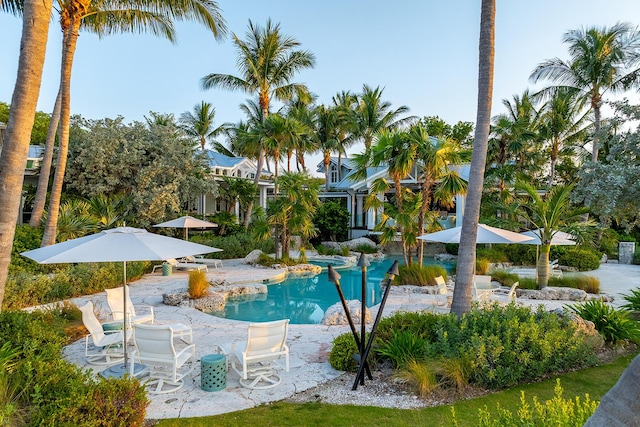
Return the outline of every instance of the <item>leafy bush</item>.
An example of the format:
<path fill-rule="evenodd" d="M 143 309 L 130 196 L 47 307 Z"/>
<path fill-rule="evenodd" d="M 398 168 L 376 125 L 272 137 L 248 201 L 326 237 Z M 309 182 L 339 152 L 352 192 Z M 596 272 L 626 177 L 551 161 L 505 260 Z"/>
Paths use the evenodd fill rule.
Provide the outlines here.
<path fill-rule="evenodd" d="M 640 288 L 635 289 L 631 291 L 630 295 L 623 294 L 623 298 L 626 302 L 622 307 L 630 311 L 633 316 L 637 319 L 640 318 Z"/>
<path fill-rule="evenodd" d="M 34 249 L 39 248 L 42 239 L 43 231 L 41 228 L 33 228 L 25 224 L 16 226 L 12 249 L 9 269 L 10 273 L 15 273 L 19 271 L 38 272 L 42 272 L 43 270 L 39 264 L 32 260 L 21 255 L 19 253 Z"/>
<path fill-rule="evenodd" d="M 567 305 L 570 310 L 586 320 L 593 322 L 596 329 L 603 337 L 606 342 L 612 344 L 628 340 L 638 342 L 640 338 L 640 326 L 637 321 L 631 318 L 629 312 L 623 309 L 616 309 L 610 305 L 600 300 L 592 300 L 581 304 Z"/>
<path fill-rule="evenodd" d="M 258 258 L 257 263 L 258 264 L 263 266 L 270 267 L 279 262 L 274 258 L 264 253 L 261 253 Z"/>
<path fill-rule="evenodd" d="M 520 280 L 517 274 L 511 273 L 505 270 L 500 269 L 496 269 L 489 272 L 492 277 L 492 280 L 498 281 L 501 285 L 506 286 L 510 286 L 516 282 Z"/>
<path fill-rule="evenodd" d="M 373 254 L 378 252 L 378 249 L 374 246 L 364 243 L 357 245 L 353 251 L 368 254 Z"/>
<path fill-rule="evenodd" d="M 538 289 L 536 279 L 527 277 L 522 277 L 524 278 L 519 278 L 519 288 L 521 289 L 525 289 L 534 290 Z"/>
<path fill-rule="evenodd" d="M 340 250 L 340 254 L 343 256 L 349 256 L 351 251 L 349 247 L 345 245 L 346 246 L 341 246 Z"/>
<path fill-rule="evenodd" d="M 190 241 L 207 245 L 218 248 L 223 250 L 223 252 L 219 252 L 214 255 L 218 258 L 226 259 L 243 258 L 252 251 L 258 249 L 266 253 L 275 253 L 275 244 L 272 239 L 263 240 L 255 239 L 250 233 L 244 232 L 226 236 L 217 236 L 210 232 L 204 232 L 204 233 L 196 235 L 190 237 Z"/>
<path fill-rule="evenodd" d="M 445 245 L 445 249 L 448 254 L 454 255 L 458 255 L 459 248 L 459 244 L 451 243 L 446 243 Z"/>
<path fill-rule="evenodd" d="M 339 255 L 342 253 L 332 248 L 327 247 L 321 244 L 320 244 L 315 247 L 315 248 L 319 256 L 320 255 L 326 256 L 335 255 Z"/>
<path fill-rule="evenodd" d="M 438 325 L 442 315 L 428 312 L 398 312 L 391 316 L 382 318 L 378 326 L 375 339 L 379 347 L 385 341 L 391 340 L 395 332 L 407 331 L 411 332 L 421 339 L 431 341 L 435 334 L 435 330 Z"/>
<path fill-rule="evenodd" d="M 350 215 L 348 210 L 338 202 L 328 201 L 319 206 L 314 216 L 313 221 L 314 225 L 318 228 L 321 240 L 342 241 L 346 240 L 348 236 Z"/>
<path fill-rule="evenodd" d="M 188 291 L 191 298 L 195 299 L 201 298 L 209 294 L 208 293 L 210 284 L 207 280 L 206 273 L 203 271 L 194 270 L 189 272 Z"/>
<path fill-rule="evenodd" d="M 148 403 L 145 390 L 138 381 L 129 379 L 109 380 L 96 379 L 90 371 L 83 371 L 61 357 L 62 347 L 67 341 L 64 331 L 70 311 L 65 307 L 47 311 L 35 311 L 31 313 L 7 310 L 0 313 L 0 341 L 9 343 L 18 353 L 18 358 L 12 378 L 22 391 L 20 402 L 29 413 L 29 425 L 115 426 L 142 426 Z"/>
<path fill-rule="evenodd" d="M 508 257 L 503 250 L 494 247 L 490 248 L 486 248 L 478 247 L 477 249 L 476 256 L 479 260 L 481 258 L 485 260 L 490 263 L 500 263 L 509 261 Z"/>
<path fill-rule="evenodd" d="M 447 272 L 445 268 L 439 265 L 422 265 L 415 263 L 410 265 L 403 265 L 399 266 L 399 275 L 393 279 L 392 285 L 403 285 L 426 286 L 436 286 L 435 278 L 442 275 L 446 281 L 447 276 Z"/>
<path fill-rule="evenodd" d="M 536 262 L 536 251 L 535 246 L 531 245 L 517 244 L 512 244 L 508 245 L 500 245 L 510 261 L 515 265 L 534 265 Z"/>
<path fill-rule="evenodd" d="M 559 264 L 566 266 L 577 268 L 580 271 L 590 271 L 599 268 L 601 256 L 598 254 L 592 251 L 584 249 L 572 249 L 565 252 L 565 253 L 559 256 Z"/>
<path fill-rule="evenodd" d="M 352 333 L 346 333 L 341 335 L 340 335 L 333 340 L 333 345 L 329 355 L 329 362 L 332 367 L 337 370 L 353 372 L 357 371 L 358 365 L 353 356 L 360 353 L 356 344 Z M 376 359 L 372 356 L 374 352 L 370 352 L 367 361 L 371 367 L 374 363 Z M 366 333 L 365 341 L 369 339 L 369 333 Z"/>
<path fill-rule="evenodd" d="M 425 341 L 412 331 L 405 330 L 403 331 L 393 331 L 391 339 L 385 341 L 376 349 L 376 353 L 386 359 L 390 360 L 396 368 L 402 369 L 405 368 L 407 363 L 416 359 L 423 360 L 424 356 Z"/>
<path fill-rule="evenodd" d="M 588 293 L 596 294 L 600 294 L 600 282 L 598 278 L 592 276 L 582 275 L 569 275 L 571 276 L 554 277 L 550 277 L 548 284 L 549 286 L 560 287 L 566 287 L 583 290 Z"/>
<path fill-rule="evenodd" d="M 478 426 L 489 427 L 501 427 L 505 426 L 516 427 L 526 427 L 530 426 L 543 427 L 582 427 L 595 411 L 599 402 L 590 400 L 590 396 L 586 393 L 583 401 L 576 395 L 575 400 L 562 398 L 563 389 L 558 378 L 553 398 L 544 402 L 539 402 L 537 397 L 533 396 L 533 407 L 526 401 L 524 391 L 522 391 L 520 406 L 516 414 L 497 405 L 496 415 L 492 415 L 486 407 L 478 411 Z M 458 425 L 455 414 L 452 408 L 452 425 Z"/>

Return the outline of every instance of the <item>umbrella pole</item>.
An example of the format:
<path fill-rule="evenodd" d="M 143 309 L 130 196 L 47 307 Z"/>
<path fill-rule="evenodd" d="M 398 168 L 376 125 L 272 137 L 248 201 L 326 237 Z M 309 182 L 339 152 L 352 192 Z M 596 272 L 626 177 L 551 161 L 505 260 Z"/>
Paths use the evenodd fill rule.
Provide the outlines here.
<path fill-rule="evenodd" d="M 127 342 L 127 332 L 126 328 L 127 306 L 126 307 L 127 302 L 126 285 L 127 281 L 126 268 L 126 260 L 123 263 L 123 305 L 124 309 L 123 318 L 123 336 L 124 366 L 126 371 L 127 365 L 127 352 L 126 348 Z"/>

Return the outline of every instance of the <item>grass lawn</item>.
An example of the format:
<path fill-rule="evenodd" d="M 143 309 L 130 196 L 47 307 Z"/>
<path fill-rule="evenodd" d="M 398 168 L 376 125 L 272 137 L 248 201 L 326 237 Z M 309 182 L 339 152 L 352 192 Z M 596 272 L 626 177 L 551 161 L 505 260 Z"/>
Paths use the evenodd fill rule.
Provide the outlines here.
<path fill-rule="evenodd" d="M 586 392 L 592 400 L 599 400 L 616 382 L 636 354 L 621 357 L 609 364 L 553 377 L 538 383 L 522 385 L 481 397 L 458 402 L 452 405 L 409 410 L 345 405 L 331 405 L 318 403 L 296 404 L 280 402 L 242 411 L 207 417 L 163 420 L 156 425 L 160 427 L 236 426 L 240 427 L 251 426 L 357 426 L 370 425 L 403 426 L 412 425 L 451 426 L 451 407 L 455 407 L 456 417 L 460 426 L 474 426 L 477 422 L 478 409 L 486 407 L 493 413 L 497 404 L 515 413 L 520 404 L 521 391 L 524 391 L 527 401 L 531 402 L 534 395 L 541 401 L 553 398 L 556 378 L 560 377 L 564 399 L 580 396 L 582 400 Z"/>

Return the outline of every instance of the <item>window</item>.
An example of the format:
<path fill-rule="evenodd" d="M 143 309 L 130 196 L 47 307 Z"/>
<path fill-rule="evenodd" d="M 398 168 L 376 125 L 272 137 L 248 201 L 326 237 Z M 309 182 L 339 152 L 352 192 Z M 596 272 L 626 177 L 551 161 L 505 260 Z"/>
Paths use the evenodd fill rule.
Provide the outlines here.
<path fill-rule="evenodd" d="M 338 181 L 338 170 L 336 165 L 331 164 L 330 167 L 330 175 L 329 179 L 330 183 L 337 183 Z"/>

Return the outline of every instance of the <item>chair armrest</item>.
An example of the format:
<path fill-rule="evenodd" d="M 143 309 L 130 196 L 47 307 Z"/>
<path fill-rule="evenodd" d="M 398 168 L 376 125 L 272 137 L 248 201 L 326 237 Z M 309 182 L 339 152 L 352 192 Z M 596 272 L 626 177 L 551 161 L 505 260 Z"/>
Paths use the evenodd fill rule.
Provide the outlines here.
<path fill-rule="evenodd" d="M 195 353 L 195 344 L 190 344 L 188 345 L 176 353 L 176 358 L 178 358 L 188 351 L 191 351 L 194 355 Z"/>

